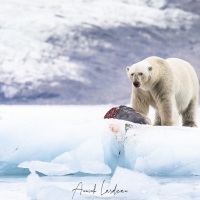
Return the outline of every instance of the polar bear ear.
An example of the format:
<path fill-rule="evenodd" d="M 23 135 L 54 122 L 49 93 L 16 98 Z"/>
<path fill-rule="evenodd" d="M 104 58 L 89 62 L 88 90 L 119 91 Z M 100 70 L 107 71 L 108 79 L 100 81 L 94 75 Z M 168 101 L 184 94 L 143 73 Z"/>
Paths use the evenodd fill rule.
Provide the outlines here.
<path fill-rule="evenodd" d="M 148 70 L 151 71 L 153 71 L 151 70 L 153 69 L 151 65 L 149 68 L 148 66 Z"/>
<path fill-rule="evenodd" d="M 128 72 L 130 67 L 128 65 L 126 68 L 127 73 Z"/>

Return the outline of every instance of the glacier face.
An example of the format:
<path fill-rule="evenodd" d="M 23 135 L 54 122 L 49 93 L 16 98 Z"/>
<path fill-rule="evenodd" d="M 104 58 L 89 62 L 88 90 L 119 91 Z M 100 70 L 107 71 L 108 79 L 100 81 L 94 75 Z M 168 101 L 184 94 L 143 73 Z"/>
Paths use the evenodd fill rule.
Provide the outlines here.
<path fill-rule="evenodd" d="M 124 103 L 128 101 L 130 93 L 130 85 L 125 72 L 125 67 L 148 56 L 155 55 L 163 57 L 179 57 L 185 59 L 198 67 L 199 51 L 200 45 L 199 32 L 200 28 L 198 23 L 199 19 L 198 6 L 194 7 L 194 3 L 187 1 L 181 3 L 164 0 L 160 1 L 156 0 L 144 0 L 140 1 L 120 0 L 101 1 L 95 0 L 88 1 L 84 0 L 68 1 L 61 0 L 43 1 L 8 0 L 10 1 L 1 0 L 0 17 L 0 51 L 1 55 L 0 62 L 0 99 L 1 103 L 17 104 L 81 104 Z M 195 68 L 199 74 L 199 68 Z"/>

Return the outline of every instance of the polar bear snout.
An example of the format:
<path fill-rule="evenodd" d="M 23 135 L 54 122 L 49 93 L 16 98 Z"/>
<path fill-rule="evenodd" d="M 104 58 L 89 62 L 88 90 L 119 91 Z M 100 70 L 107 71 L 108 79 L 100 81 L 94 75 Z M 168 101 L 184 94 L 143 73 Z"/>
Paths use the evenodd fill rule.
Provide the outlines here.
<path fill-rule="evenodd" d="M 136 88 L 139 88 L 141 84 L 140 83 L 139 81 L 134 81 L 133 84 Z"/>

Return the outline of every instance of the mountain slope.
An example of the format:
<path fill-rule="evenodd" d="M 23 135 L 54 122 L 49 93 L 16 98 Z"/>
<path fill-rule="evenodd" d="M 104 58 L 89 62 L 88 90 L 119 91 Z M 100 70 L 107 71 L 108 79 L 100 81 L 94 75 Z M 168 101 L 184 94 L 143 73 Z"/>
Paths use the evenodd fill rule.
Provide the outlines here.
<path fill-rule="evenodd" d="M 25 1 L 4 0 L 0 0 L 1 4 L 0 13 L 0 51 L 1 55 L 0 62 L 0 70 L 1 74 L 0 79 L 0 102 L 11 104 L 97 104 L 111 103 L 122 104 L 129 102 L 130 90 L 131 86 L 126 76 L 125 67 L 148 56 L 155 55 L 163 57 L 177 57 L 185 59 L 195 66 L 196 71 L 200 76 L 199 60 L 200 42 L 199 35 L 200 29 L 198 4 L 188 0 L 181 3 L 177 1 L 164 0 L 160 1 L 156 0 L 128 1 L 119 0 L 101 1 L 95 0 L 87 1 L 83 0 L 67 1 L 62 0 L 42 1 L 37 0 L 29 2 Z"/>

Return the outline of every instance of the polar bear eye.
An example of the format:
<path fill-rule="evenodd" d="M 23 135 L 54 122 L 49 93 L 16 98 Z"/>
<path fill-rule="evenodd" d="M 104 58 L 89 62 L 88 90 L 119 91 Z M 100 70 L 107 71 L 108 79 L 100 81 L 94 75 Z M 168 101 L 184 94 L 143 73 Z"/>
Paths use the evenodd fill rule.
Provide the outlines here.
<path fill-rule="evenodd" d="M 134 73 L 132 73 L 131 76 L 134 76 Z"/>
<path fill-rule="evenodd" d="M 138 73 L 138 75 L 142 76 L 144 74 L 142 73 Z"/>

